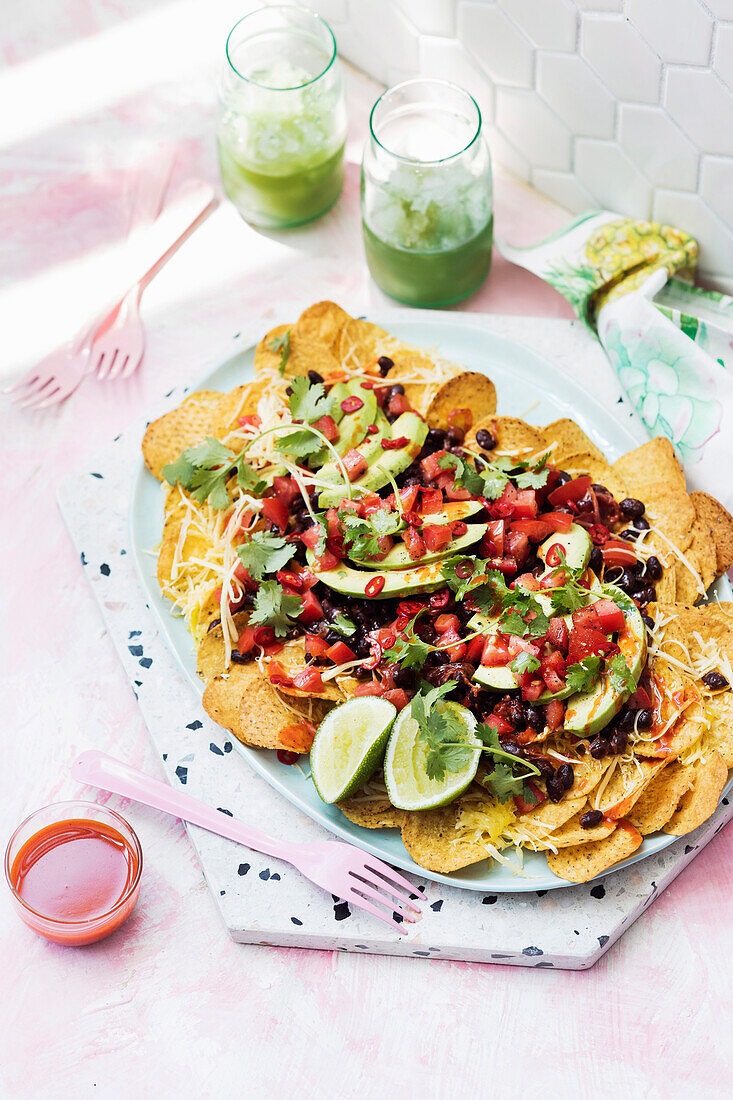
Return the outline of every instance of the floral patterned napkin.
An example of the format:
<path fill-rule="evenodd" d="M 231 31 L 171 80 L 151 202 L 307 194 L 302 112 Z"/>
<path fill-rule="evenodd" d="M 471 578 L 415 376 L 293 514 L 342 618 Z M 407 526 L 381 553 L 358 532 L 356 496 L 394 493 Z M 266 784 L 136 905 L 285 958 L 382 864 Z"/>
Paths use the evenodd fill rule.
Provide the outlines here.
<path fill-rule="evenodd" d="M 729 509 L 733 503 L 733 298 L 691 285 L 697 257 L 697 241 L 681 231 L 658 223 L 637 221 L 608 212 L 590 212 L 574 220 L 569 226 L 534 246 L 520 249 L 497 241 L 504 257 L 542 277 L 569 300 L 578 315 L 595 331 L 627 395 L 652 435 L 666 435 L 673 443 L 692 483 L 715 494 Z"/>

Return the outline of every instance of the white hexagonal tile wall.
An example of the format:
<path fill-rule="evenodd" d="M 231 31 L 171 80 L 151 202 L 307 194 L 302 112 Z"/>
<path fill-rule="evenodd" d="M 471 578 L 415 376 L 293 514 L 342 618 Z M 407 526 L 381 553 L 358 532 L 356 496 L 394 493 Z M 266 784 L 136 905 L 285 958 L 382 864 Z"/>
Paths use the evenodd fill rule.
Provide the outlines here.
<path fill-rule="evenodd" d="M 569 0 L 502 0 L 502 9 L 521 29 L 535 46 L 542 49 L 566 51 L 573 50 L 575 46 L 578 21 L 577 9 Z"/>
<path fill-rule="evenodd" d="M 533 166 L 567 171 L 571 164 L 571 133 L 539 97 L 528 91 L 500 87 L 497 92 L 496 124 L 509 138 L 514 146 L 524 155 Z"/>
<path fill-rule="evenodd" d="M 720 25 L 717 29 L 717 37 L 715 53 L 714 69 L 733 91 L 733 25 Z"/>
<path fill-rule="evenodd" d="M 528 40 L 497 6 L 481 3 L 460 3 L 458 11 L 458 31 L 460 39 L 496 83 L 527 87 L 532 84 L 534 52 Z"/>
<path fill-rule="evenodd" d="M 580 40 L 581 54 L 587 59 L 614 95 L 623 100 L 652 103 L 658 102 L 661 73 L 661 63 L 658 57 L 624 19 L 603 15 L 590 15 L 583 19 Z"/>
<path fill-rule="evenodd" d="M 614 98 L 583 59 L 573 54 L 548 53 L 540 51 L 537 58 L 537 89 L 540 95 L 566 124 L 574 135 L 596 137 L 613 137 L 616 105 Z"/>
<path fill-rule="evenodd" d="M 599 204 L 594 197 L 571 172 L 558 172 L 542 169 L 534 169 L 531 175 L 531 182 L 538 189 L 558 203 L 574 213 L 596 208 Z"/>
<path fill-rule="evenodd" d="M 714 211 L 722 218 L 729 228 L 733 231 L 733 158 L 704 157 L 702 164 L 700 193 Z"/>
<path fill-rule="evenodd" d="M 699 264 L 701 271 L 713 272 L 717 271 L 729 275 L 733 268 L 733 237 L 727 230 L 725 225 L 699 195 L 668 190 L 658 190 L 655 195 L 653 213 L 655 219 L 678 227 L 692 234 L 697 240 L 700 247 Z"/>
<path fill-rule="evenodd" d="M 456 14 L 456 5 L 455 0 L 394 0 L 397 5 L 417 30 L 425 34 L 446 36 L 455 34 Z"/>
<path fill-rule="evenodd" d="M 580 181 L 593 195 L 600 206 L 632 217 L 648 218 L 651 210 L 652 189 L 650 184 L 618 146 L 609 142 L 581 138 L 576 141 L 575 154 L 575 173 Z"/>
<path fill-rule="evenodd" d="M 619 110 L 618 140 L 622 148 L 652 183 L 661 186 L 690 190 L 696 190 L 700 156 L 696 147 L 661 108 L 634 104 L 621 104 Z"/>
<path fill-rule="evenodd" d="M 664 103 L 672 117 L 703 152 L 733 155 L 733 97 L 730 92 L 711 71 L 683 68 L 670 68 L 667 73 L 667 83 Z"/>
<path fill-rule="evenodd" d="M 713 20 L 696 0 L 665 0 L 662 4 L 643 0 L 627 0 L 626 15 L 631 22 L 641 33 L 652 48 L 667 61 L 699 65 L 705 65 L 709 61 L 713 34 Z"/>
<path fill-rule="evenodd" d="M 733 20 L 733 0 L 705 0 L 705 5 L 712 13 L 716 17 L 722 19 Z"/>
<path fill-rule="evenodd" d="M 435 78 L 448 80 L 458 84 L 467 90 L 477 101 L 485 123 L 493 121 L 495 107 L 493 86 L 484 73 L 478 68 L 461 43 L 452 38 L 444 38 L 433 36 L 426 36 L 420 40 L 420 64 L 421 72 Z"/>

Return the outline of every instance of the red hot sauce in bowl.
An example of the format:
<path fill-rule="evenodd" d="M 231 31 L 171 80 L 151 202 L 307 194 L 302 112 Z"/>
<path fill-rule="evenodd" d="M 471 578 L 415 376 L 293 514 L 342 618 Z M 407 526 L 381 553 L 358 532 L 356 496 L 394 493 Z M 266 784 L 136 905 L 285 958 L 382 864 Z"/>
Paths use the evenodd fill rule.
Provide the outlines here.
<path fill-rule="evenodd" d="M 17 912 L 28 926 L 58 944 L 81 945 L 95 942 L 114 932 L 128 917 L 138 898 L 143 855 L 137 836 L 125 820 L 111 810 L 90 803 L 58 803 L 38 811 L 23 822 L 11 839 L 6 853 L 5 870 Z"/>

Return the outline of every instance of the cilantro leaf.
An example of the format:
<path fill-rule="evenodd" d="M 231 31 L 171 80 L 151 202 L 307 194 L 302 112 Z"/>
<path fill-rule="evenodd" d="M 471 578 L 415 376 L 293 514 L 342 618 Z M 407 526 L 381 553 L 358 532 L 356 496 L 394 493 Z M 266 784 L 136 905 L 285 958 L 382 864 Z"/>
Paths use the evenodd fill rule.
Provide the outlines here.
<path fill-rule="evenodd" d="M 569 579 L 563 586 L 551 589 L 547 592 L 551 601 L 553 610 L 559 615 L 569 614 L 585 606 L 589 599 L 589 592 L 576 583 L 573 579 Z"/>
<path fill-rule="evenodd" d="M 275 353 L 280 352 L 280 360 L 278 369 L 281 377 L 284 375 L 285 368 L 289 358 L 290 352 L 290 344 L 291 330 L 287 329 L 281 336 L 275 337 L 270 341 L 269 350 Z"/>
<path fill-rule="evenodd" d="M 581 692 L 586 691 L 593 687 L 600 677 L 601 669 L 601 657 L 592 654 L 585 657 L 580 661 L 569 665 L 566 672 L 566 686 L 574 692 Z"/>
<path fill-rule="evenodd" d="M 237 465 L 237 484 L 246 492 L 259 496 L 263 493 L 267 486 L 266 482 L 260 479 L 256 472 L 249 466 L 240 461 Z"/>
<path fill-rule="evenodd" d="M 477 609 L 488 614 L 493 614 L 497 605 L 502 604 L 508 589 L 501 571 L 489 569 L 486 573 L 481 584 L 470 590 L 470 599 Z"/>
<path fill-rule="evenodd" d="M 277 438 L 277 446 L 279 450 L 298 458 L 308 457 L 322 450 L 322 441 L 315 433 L 305 428 L 300 428 Z"/>
<path fill-rule="evenodd" d="M 350 637 L 355 633 L 357 628 L 353 621 L 341 612 L 338 612 L 337 616 L 329 625 L 330 629 L 345 637 Z"/>
<path fill-rule="evenodd" d="M 411 704 L 411 715 L 419 726 L 418 736 L 427 742 L 425 766 L 428 777 L 440 781 L 444 779 L 447 771 L 454 772 L 461 771 L 470 761 L 475 748 L 465 740 L 466 728 L 449 708 L 439 712 L 435 706 L 439 699 L 456 687 L 456 681 L 450 681 L 425 693 L 421 690 L 414 697 Z"/>
<path fill-rule="evenodd" d="M 531 488 L 534 489 L 545 486 L 548 480 L 549 472 L 546 465 L 550 456 L 550 452 L 548 452 L 539 459 L 532 467 L 514 474 L 514 479 L 518 488 L 523 489 Z"/>
<path fill-rule="evenodd" d="M 244 545 L 237 547 L 237 554 L 241 563 L 247 570 L 250 576 L 254 580 L 260 581 L 266 573 L 274 573 L 283 568 L 292 558 L 294 551 L 294 547 L 283 538 L 264 531 L 252 533 L 248 541 Z"/>
<path fill-rule="evenodd" d="M 299 596 L 285 592 L 280 584 L 275 580 L 263 580 L 260 585 L 254 601 L 254 608 L 249 620 L 250 625 L 259 625 L 271 627 L 277 637 L 283 637 L 294 624 L 293 620 L 302 612 L 303 602 Z"/>
<path fill-rule="evenodd" d="M 482 783 L 502 803 L 514 796 L 523 794 L 525 775 L 519 776 L 514 774 L 511 766 L 504 763 L 497 763 L 492 771 L 486 775 Z"/>
<path fill-rule="evenodd" d="M 474 496 L 483 495 L 484 479 L 473 467 L 459 456 L 447 452 L 438 459 L 438 466 L 444 470 L 455 468 L 454 481 L 456 487 L 467 489 Z"/>
<path fill-rule="evenodd" d="M 338 513 L 339 527 L 350 550 L 351 555 L 360 559 L 377 557 L 381 552 L 378 539 L 397 533 L 404 525 L 400 514 L 390 510 L 382 509 L 363 519 L 346 510 Z"/>
<path fill-rule="evenodd" d="M 292 378 L 290 385 L 289 405 L 291 414 L 294 421 L 301 421 L 309 425 L 329 411 L 323 383 L 311 383 L 307 376 L 300 375 Z"/>
<path fill-rule="evenodd" d="M 521 651 L 514 659 L 509 666 L 516 676 L 535 671 L 540 667 L 540 662 L 539 658 L 529 653 Z"/>
<path fill-rule="evenodd" d="M 509 480 L 508 474 L 496 468 L 494 463 L 482 470 L 482 474 L 484 486 L 482 495 L 489 500 L 496 500 L 501 496 Z"/>
<path fill-rule="evenodd" d="M 520 587 L 512 589 L 507 589 L 502 598 L 502 602 L 505 609 L 500 621 L 500 627 L 503 632 L 517 635 L 521 637 L 537 637 L 545 634 L 549 628 L 549 621 L 540 604 L 530 592 Z M 527 621 L 527 617 L 531 611 L 533 617 Z"/>
<path fill-rule="evenodd" d="M 191 493 L 192 498 L 201 503 L 208 501 L 215 510 L 223 510 L 229 506 L 231 499 L 226 483 L 232 472 L 236 471 L 237 482 L 244 490 L 258 494 L 265 488 L 265 484 L 245 461 L 245 453 L 236 454 L 213 437 L 208 437 L 205 441 L 188 448 L 174 462 L 163 467 L 163 476 L 170 485 L 178 483 Z"/>
<path fill-rule="evenodd" d="M 404 668 L 422 668 L 433 647 L 421 639 L 415 632 L 415 624 L 417 619 L 422 612 L 420 610 L 413 618 L 402 633 L 404 637 L 398 636 L 393 646 L 383 653 L 383 659 L 388 662 L 397 662 Z"/>
<path fill-rule="evenodd" d="M 619 653 L 606 663 L 606 673 L 609 674 L 611 684 L 616 691 L 621 692 L 633 691 L 635 688 L 635 680 L 622 654 Z"/>
<path fill-rule="evenodd" d="M 456 600 L 462 600 L 474 579 L 479 576 L 483 577 L 483 564 L 478 558 L 470 556 L 458 556 L 444 560 L 441 565 L 441 573 L 448 585 L 454 593 Z M 457 571 L 460 566 L 462 572 L 467 572 L 467 577 L 458 576 Z"/>

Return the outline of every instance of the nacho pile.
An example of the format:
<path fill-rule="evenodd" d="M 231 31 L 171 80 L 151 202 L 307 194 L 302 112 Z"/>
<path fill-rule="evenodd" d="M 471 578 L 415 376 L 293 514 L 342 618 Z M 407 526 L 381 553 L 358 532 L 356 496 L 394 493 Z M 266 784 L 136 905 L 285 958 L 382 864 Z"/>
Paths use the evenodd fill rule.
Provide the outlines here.
<path fill-rule="evenodd" d="M 348 819 L 366 828 L 400 828 L 405 848 L 420 866 L 447 873 L 491 857 L 517 868 L 523 849 L 545 852 L 554 874 L 573 882 L 586 882 L 631 855 L 651 832 L 685 835 L 713 814 L 733 763 L 733 604 L 702 602 L 711 583 L 733 564 L 733 519 L 713 497 L 686 489 L 683 472 L 668 441 L 656 438 L 611 463 L 573 420 L 562 419 L 542 427 L 496 413 L 496 391 L 489 378 L 403 342 L 327 301 L 265 335 L 256 350 L 254 380 L 226 394 L 203 390 L 148 426 L 143 442 L 144 460 L 165 491 L 165 518 L 158 558 L 158 582 L 194 638 L 206 712 L 248 746 L 276 750 L 284 768 L 309 751 L 317 726 L 330 709 L 354 696 L 377 695 L 423 719 L 416 743 L 427 777 L 446 775 L 462 758 L 434 690 L 469 713 L 481 744 L 481 761 L 466 789 L 448 804 L 425 810 L 406 810 L 392 804 L 379 770 L 339 807 Z"/>

